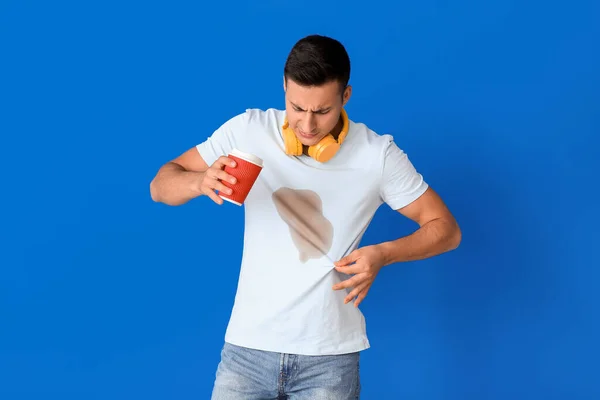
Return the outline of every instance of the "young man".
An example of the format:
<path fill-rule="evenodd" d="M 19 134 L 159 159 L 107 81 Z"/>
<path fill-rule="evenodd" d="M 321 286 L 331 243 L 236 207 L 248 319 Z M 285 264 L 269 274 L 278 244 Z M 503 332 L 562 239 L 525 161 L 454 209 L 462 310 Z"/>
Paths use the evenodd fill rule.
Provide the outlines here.
<path fill-rule="evenodd" d="M 349 120 L 344 108 L 351 96 L 349 56 L 342 44 L 331 38 L 314 35 L 302 39 L 292 48 L 284 68 L 285 110 L 249 110 L 230 119 L 207 139 L 160 168 L 150 187 L 153 200 L 171 205 L 180 205 L 205 194 L 220 206 L 224 201 L 214 192 L 230 190 L 220 181 L 235 180 L 222 169 L 228 164 L 234 166 L 233 160 L 225 156 L 234 148 L 257 155 L 264 161 L 264 167 L 245 202 L 245 232 L 242 262 L 236 297 L 213 389 L 212 399 L 357 399 L 360 393 L 359 352 L 369 347 L 363 316 L 358 306 L 367 294 L 381 268 L 391 264 L 434 256 L 456 248 L 461 240 L 461 233 L 455 220 L 438 195 L 429 187 L 391 136 L 377 134 L 364 125 Z M 369 246 L 359 247 L 360 240 L 376 210 L 384 203 L 415 222 L 420 226 L 412 235 Z"/>

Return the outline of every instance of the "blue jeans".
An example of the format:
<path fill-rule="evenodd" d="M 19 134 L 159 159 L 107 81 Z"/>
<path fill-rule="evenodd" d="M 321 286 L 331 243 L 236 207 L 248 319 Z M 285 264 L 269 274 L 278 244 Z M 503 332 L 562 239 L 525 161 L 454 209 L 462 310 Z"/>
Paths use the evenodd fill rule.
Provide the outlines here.
<path fill-rule="evenodd" d="M 221 355 L 221 360 L 218 366 L 211 399 L 216 400 L 352 400 L 359 399 L 360 388 L 359 369 L 359 353 L 327 356 L 309 356 L 269 352 L 245 348 L 225 343 Z"/>

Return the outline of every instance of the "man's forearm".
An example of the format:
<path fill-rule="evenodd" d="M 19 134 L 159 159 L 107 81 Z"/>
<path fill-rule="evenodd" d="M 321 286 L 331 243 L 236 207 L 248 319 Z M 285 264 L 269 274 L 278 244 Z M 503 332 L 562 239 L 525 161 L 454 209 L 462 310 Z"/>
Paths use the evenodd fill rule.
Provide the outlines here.
<path fill-rule="evenodd" d="M 200 183 L 202 179 L 203 172 L 188 171 L 176 163 L 167 163 L 159 170 L 156 176 L 152 181 L 150 185 L 151 198 L 155 201 L 175 206 L 184 204 L 192 199 L 201 195 L 200 189 Z"/>
<path fill-rule="evenodd" d="M 432 257 L 457 248 L 461 240 L 461 233 L 459 228 L 455 221 L 440 218 L 431 221 L 425 224 L 413 233 L 409 235 L 396 240 L 382 243 L 377 245 L 384 255 L 385 259 L 385 265 L 402 262 L 418 260 Z"/>

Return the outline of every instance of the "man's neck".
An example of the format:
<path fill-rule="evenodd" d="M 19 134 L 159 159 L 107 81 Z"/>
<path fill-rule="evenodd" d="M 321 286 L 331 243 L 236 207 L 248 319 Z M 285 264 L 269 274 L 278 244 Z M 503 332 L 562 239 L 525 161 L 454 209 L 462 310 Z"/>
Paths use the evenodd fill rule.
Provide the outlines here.
<path fill-rule="evenodd" d="M 338 121 L 338 122 L 331 133 L 333 137 L 337 140 L 343 128 L 344 122 L 341 114 Z"/>

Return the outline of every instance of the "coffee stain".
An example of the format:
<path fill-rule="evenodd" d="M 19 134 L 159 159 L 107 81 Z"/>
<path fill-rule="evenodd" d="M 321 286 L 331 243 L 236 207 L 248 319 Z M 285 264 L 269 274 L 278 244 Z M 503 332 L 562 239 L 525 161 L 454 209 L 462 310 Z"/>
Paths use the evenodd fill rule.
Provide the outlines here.
<path fill-rule="evenodd" d="M 284 187 L 279 189 L 273 193 L 272 198 L 279 214 L 284 221 L 289 226 L 292 239 L 299 252 L 299 259 L 303 264 L 310 259 L 316 259 L 326 256 L 331 247 L 333 238 L 333 227 L 330 221 L 323 215 L 321 198 L 315 192 L 308 190 L 296 190 Z"/>

